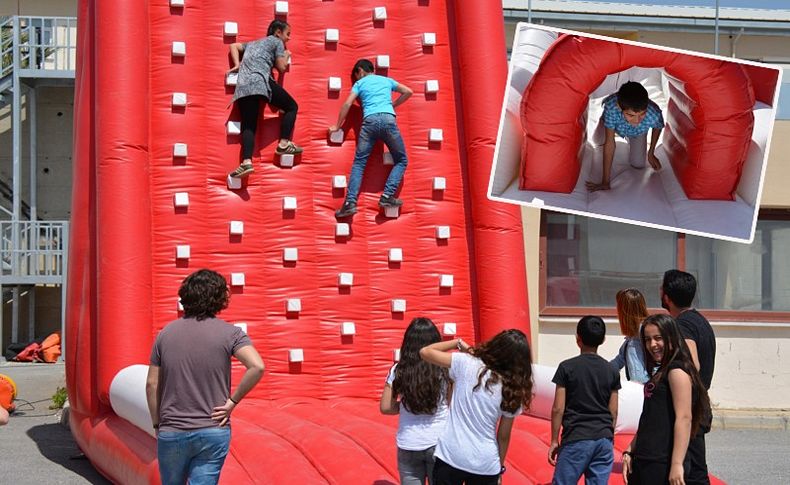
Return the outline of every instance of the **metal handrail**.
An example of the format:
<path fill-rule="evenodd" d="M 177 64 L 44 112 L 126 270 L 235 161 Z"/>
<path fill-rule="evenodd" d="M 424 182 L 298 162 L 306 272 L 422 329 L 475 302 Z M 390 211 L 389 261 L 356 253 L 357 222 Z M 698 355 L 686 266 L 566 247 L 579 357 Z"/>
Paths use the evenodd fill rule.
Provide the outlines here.
<path fill-rule="evenodd" d="M 2 17 L 0 20 L 0 67 L 0 79 L 10 74 L 13 70 L 13 48 L 14 44 L 13 25 L 13 17 Z"/>
<path fill-rule="evenodd" d="M 76 67 L 76 37 L 77 21 L 76 17 L 11 16 L 2 18 L 0 29 L 2 33 L 2 43 L 0 47 L 0 52 L 2 56 L 2 69 L 0 73 L 0 78 L 7 76 L 14 70 L 14 49 L 17 49 L 19 55 L 17 68 L 22 69 L 48 71 L 74 71 Z M 18 28 L 14 29 L 15 24 Z"/>
<path fill-rule="evenodd" d="M 2 264 L 0 271 L 3 278 L 62 278 L 65 274 L 68 240 L 68 221 L 0 221 L 0 260 Z M 18 241 L 16 248 L 13 241 Z"/>

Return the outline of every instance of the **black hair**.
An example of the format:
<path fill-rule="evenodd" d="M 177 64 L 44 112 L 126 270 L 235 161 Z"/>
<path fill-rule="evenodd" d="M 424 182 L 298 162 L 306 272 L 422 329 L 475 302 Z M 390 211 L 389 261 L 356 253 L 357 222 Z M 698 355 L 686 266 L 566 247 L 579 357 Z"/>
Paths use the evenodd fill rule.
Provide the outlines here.
<path fill-rule="evenodd" d="M 668 371 L 670 363 L 677 362 L 679 367 L 690 376 L 693 390 L 697 390 L 697 398 L 692 400 L 692 424 L 691 437 L 695 436 L 702 422 L 710 420 L 710 403 L 708 394 L 701 379 L 700 375 L 693 361 L 688 347 L 675 319 L 668 314 L 654 314 L 645 319 L 640 330 L 640 336 L 645 359 L 645 368 L 650 370 L 651 378 L 649 383 L 656 384 L 661 381 Z M 645 340 L 645 329 L 649 324 L 657 327 L 664 346 L 661 362 L 655 362 Z"/>
<path fill-rule="evenodd" d="M 413 319 L 404 334 L 400 354 L 400 359 L 395 369 L 395 374 L 392 386 L 393 396 L 400 396 L 400 402 L 411 414 L 434 414 L 441 400 L 446 398 L 446 393 L 449 383 L 449 373 L 447 369 L 433 365 L 421 359 L 419 353 L 420 349 L 428 345 L 441 341 L 441 335 L 433 322 L 429 318 L 418 317 Z"/>
<path fill-rule="evenodd" d="M 366 59 L 359 59 L 355 64 L 352 69 L 352 78 L 353 78 L 357 70 L 361 68 L 364 72 L 369 73 L 373 73 L 375 69 L 373 64 L 370 60 Z"/>
<path fill-rule="evenodd" d="M 473 391 L 477 391 L 482 384 L 489 392 L 492 384 L 501 383 L 502 398 L 500 408 L 503 411 L 514 413 L 521 407 L 525 410 L 529 408 L 532 398 L 532 363 L 530 346 L 525 334 L 517 329 L 509 329 L 501 332 L 489 340 L 469 350 L 470 354 L 484 362 L 484 369 L 479 373 L 477 384 L 473 387 Z M 483 378 L 488 375 L 484 385 Z"/>
<path fill-rule="evenodd" d="M 275 19 L 269 25 L 267 31 L 267 36 L 275 35 L 276 31 L 285 31 L 289 26 L 289 24 L 283 20 Z"/>
<path fill-rule="evenodd" d="M 637 82 L 630 81 L 621 85 L 617 93 L 617 100 L 619 107 L 623 110 L 629 109 L 638 112 L 646 110 L 648 106 L 649 98 L 647 90 L 645 89 L 643 85 Z"/>
<path fill-rule="evenodd" d="M 576 332 L 585 346 L 592 347 L 598 347 L 604 342 L 606 331 L 605 325 L 601 317 L 588 315 L 581 318 L 578 323 Z"/>
<path fill-rule="evenodd" d="M 184 311 L 184 317 L 202 320 L 215 317 L 216 314 L 228 306 L 229 296 L 229 290 L 225 278 L 217 272 L 207 269 L 201 269 L 191 274 L 183 280 L 178 292 Z"/>
<path fill-rule="evenodd" d="M 678 270 L 673 269 L 665 272 L 664 274 L 662 286 L 663 293 L 671 300 L 673 304 L 679 308 L 686 308 L 691 307 L 694 298 L 696 294 L 697 283 L 695 278 L 692 274 Z"/>

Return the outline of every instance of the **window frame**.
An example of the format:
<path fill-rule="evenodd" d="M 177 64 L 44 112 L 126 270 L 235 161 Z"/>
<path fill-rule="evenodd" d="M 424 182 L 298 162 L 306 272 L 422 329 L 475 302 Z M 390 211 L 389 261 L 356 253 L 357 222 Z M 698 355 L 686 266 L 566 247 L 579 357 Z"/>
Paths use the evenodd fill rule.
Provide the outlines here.
<path fill-rule="evenodd" d="M 617 317 L 613 294 L 611 307 L 585 307 L 551 306 L 547 305 L 547 292 L 548 271 L 547 264 L 548 246 L 547 213 L 551 211 L 541 211 L 539 250 L 539 282 L 538 307 L 539 317 L 579 317 L 591 314 L 615 318 Z M 726 322 L 749 322 L 782 323 L 790 322 L 790 311 L 751 311 L 721 310 L 705 308 L 698 308 L 710 320 Z M 773 220 L 790 221 L 790 209 L 761 208 L 758 213 L 758 220 Z M 686 235 L 678 232 L 676 252 L 677 268 L 686 271 Z M 663 308 L 648 308 L 649 313 L 663 312 Z"/>

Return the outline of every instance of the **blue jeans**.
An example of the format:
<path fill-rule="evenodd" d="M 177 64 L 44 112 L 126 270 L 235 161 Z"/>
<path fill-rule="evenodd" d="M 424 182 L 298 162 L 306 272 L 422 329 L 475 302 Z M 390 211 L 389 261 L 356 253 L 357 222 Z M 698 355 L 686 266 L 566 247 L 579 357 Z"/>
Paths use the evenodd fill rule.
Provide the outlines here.
<path fill-rule="evenodd" d="M 347 202 L 357 202 L 363 175 L 367 161 L 377 141 L 382 141 L 387 147 L 392 156 L 394 164 L 385 184 L 383 195 L 388 196 L 393 196 L 399 187 L 408 162 L 405 150 L 405 146 L 394 116 L 387 113 L 378 113 L 364 117 L 358 138 L 355 156 L 352 166 L 346 199 Z"/>
<path fill-rule="evenodd" d="M 213 485 L 218 483 L 221 469 L 228 454 L 231 434 L 229 426 L 218 428 L 205 428 L 192 431 L 160 431 L 157 436 L 157 452 L 162 485 L 183 485 L 187 482 L 191 485 Z"/>
<path fill-rule="evenodd" d="M 613 441 L 609 438 L 602 438 L 597 440 L 584 440 L 574 441 L 561 445 L 559 452 L 552 482 L 553 485 L 576 485 L 580 477 L 584 475 L 586 485 L 607 485 L 613 463 Z"/>

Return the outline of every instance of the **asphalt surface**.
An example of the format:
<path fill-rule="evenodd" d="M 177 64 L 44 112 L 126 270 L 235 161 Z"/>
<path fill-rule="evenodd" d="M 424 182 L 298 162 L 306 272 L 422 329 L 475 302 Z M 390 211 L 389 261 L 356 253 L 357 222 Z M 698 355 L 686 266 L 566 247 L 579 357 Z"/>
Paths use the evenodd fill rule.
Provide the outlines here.
<path fill-rule="evenodd" d="M 109 484 L 80 452 L 68 428 L 60 424 L 59 412 L 49 409 L 51 397 L 59 386 L 65 386 L 64 366 L 60 364 L 26 364 L 0 363 L 0 373 L 10 376 L 18 386 L 17 412 L 12 416 L 8 425 L 0 428 L 0 483 L 15 484 L 41 483 L 54 484 Z M 736 485 L 767 484 L 790 484 L 790 431 L 758 429 L 715 429 L 707 436 L 707 451 L 709 471 L 728 483 Z M 742 418 L 738 425 L 745 423 Z"/>

